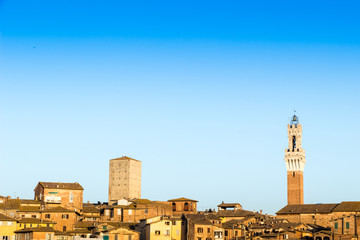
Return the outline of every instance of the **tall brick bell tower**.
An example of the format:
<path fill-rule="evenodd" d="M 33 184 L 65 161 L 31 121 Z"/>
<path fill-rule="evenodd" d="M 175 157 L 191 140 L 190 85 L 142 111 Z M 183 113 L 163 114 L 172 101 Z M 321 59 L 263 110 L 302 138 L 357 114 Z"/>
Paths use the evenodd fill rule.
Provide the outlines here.
<path fill-rule="evenodd" d="M 288 135 L 288 147 L 285 151 L 285 160 L 287 171 L 287 193 L 288 205 L 296 205 L 304 203 L 303 182 L 303 172 L 306 160 L 305 159 L 305 151 L 302 147 L 302 127 L 299 123 L 299 118 L 295 115 L 291 119 L 290 123 L 287 127 Z"/>

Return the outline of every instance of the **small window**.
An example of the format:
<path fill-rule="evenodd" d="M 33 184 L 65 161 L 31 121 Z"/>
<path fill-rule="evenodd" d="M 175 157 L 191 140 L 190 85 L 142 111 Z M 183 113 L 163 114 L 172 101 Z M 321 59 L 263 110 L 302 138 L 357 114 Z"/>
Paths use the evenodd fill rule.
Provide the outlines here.
<path fill-rule="evenodd" d="M 45 218 L 49 219 L 50 218 L 50 214 L 45 214 Z"/>
<path fill-rule="evenodd" d="M 334 228 L 337 229 L 338 229 L 338 223 L 336 221 L 335 224 Z"/>
<path fill-rule="evenodd" d="M 66 228 L 67 230 L 66 226 L 63 226 L 63 232 L 66 232 Z"/>
<path fill-rule="evenodd" d="M 225 236 L 228 236 L 228 230 L 225 230 Z"/>
<path fill-rule="evenodd" d="M 349 229 L 350 227 L 350 223 L 348 222 L 346 222 L 346 229 Z"/>
<path fill-rule="evenodd" d="M 207 231 L 209 234 L 211 232 L 210 228 L 208 228 Z"/>
<path fill-rule="evenodd" d="M 235 233 L 235 236 L 238 236 L 238 231 L 236 229 Z"/>
<path fill-rule="evenodd" d="M 69 214 L 62 214 L 62 219 L 69 219 Z"/>
<path fill-rule="evenodd" d="M 73 193 L 70 193 L 69 198 L 69 203 L 73 203 Z"/>
<path fill-rule="evenodd" d="M 202 238 L 200 237 L 198 237 L 197 240 L 202 240 Z"/>
<path fill-rule="evenodd" d="M 170 222 L 166 221 L 168 222 L 165 222 L 166 225 L 170 225 Z"/>
<path fill-rule="evenodd" d="M 37 216 L 36 215 L 32 215 L 32 218 L 36 218 Z"/>
<path fill-rule="evenodd" d="M 203 228 L 197 228 L 197 233 L 203 233 Z"/>
<path fill-rule="evenodd" d="M 103 225 L 103 230 L 107 230 L 107 226 L 105 225 Z"/>
<path fill-rule="evenodd" d="M 148 212 L 148 209 L 145 209 L 145 214 L 149 213 Z"/>
<path fill-rule="evenodd" d="M 160 231 L 158 230 L 156 230 L 155 233 L 155 235 L 160 235 Z"/>
<path fill-rule="evenodd" d="M 172 221 L 172 225 L 176 226 L 174 225 L 176 225 L 176 221 Z"/>
<path fill-rule="evenodd" d="M 129 215 L 132 215 L 132 209 L 129 209 L 128 212 Z"/>

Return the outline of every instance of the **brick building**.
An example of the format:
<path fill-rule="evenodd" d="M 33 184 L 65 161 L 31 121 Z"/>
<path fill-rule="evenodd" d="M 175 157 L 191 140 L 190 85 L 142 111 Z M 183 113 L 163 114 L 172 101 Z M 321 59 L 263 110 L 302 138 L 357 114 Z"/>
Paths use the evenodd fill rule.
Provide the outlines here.
<path fill-rule="evenodd" d="M 77 182 L 73 183 L 39 182 L 35 189 L 34 188 L 35 195 L 34 199 L 39 201 L 48 208 L 61 206 L 62 207 L 77 210 L 82 210 L 83 206 L 83 187 Z"/>

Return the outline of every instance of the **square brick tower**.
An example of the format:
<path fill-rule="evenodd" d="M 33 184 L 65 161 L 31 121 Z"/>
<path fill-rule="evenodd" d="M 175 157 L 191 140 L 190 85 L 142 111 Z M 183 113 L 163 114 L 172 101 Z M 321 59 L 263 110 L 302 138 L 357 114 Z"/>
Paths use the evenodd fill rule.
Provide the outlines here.
<path fill-rule="evenodd" d="M 302 127 L 299 123 L 298 116 L 294 115 L 291 120 L 287 127 L 288 135 L 288 147 L 285 151 L 285 160 L 287 171 L 287 193 L 288 205 L 296 205 L 304 203 L 303 176 L 303 172 L 306 160 L 305 159 L 305 151 L 302 147 Z"/>
<path fill-rule="evenodd" d="M 113 203 L 121 199 L 134 199 L 141 198 L 141 161 L 125 156 L 124 157 L 109 160 L 109 165 L 109 197 L 108 195 L 109 204 Z"/>

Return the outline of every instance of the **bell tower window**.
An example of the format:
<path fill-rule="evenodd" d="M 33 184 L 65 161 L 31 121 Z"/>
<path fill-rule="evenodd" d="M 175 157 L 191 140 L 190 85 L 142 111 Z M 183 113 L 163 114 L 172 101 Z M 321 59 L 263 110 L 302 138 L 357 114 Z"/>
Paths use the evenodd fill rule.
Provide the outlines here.
<path fill-rule="evenodd" d="M 292 151 L 295 151 L 296 147 L 296 136 L 294 135 L 292 139 L 292 146 L 293 144 L 292 148 L 293 146 Z"/>

